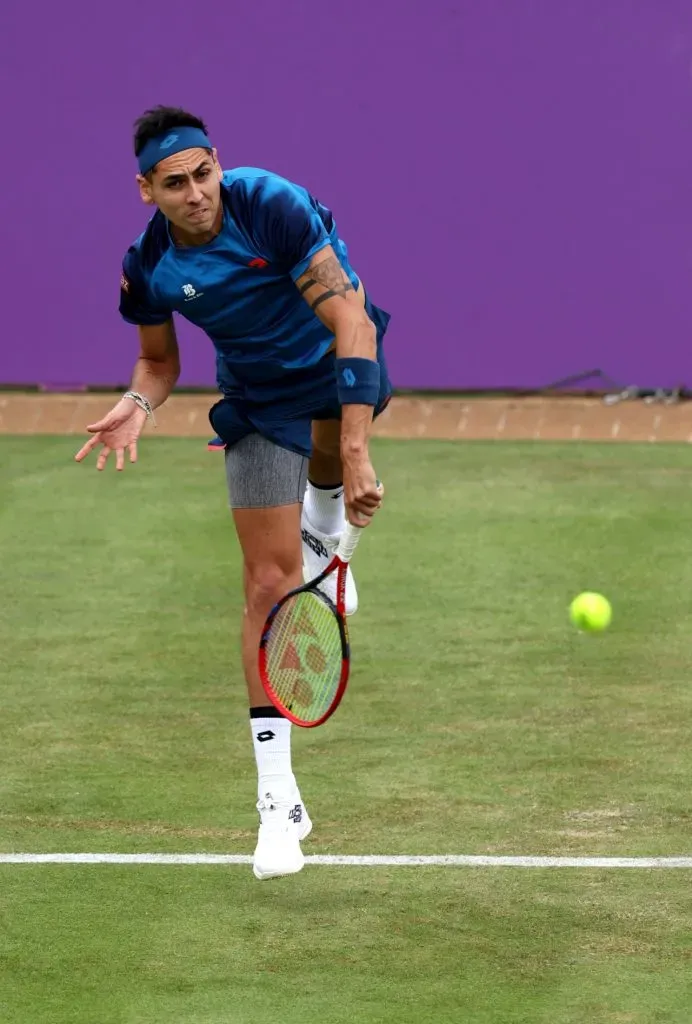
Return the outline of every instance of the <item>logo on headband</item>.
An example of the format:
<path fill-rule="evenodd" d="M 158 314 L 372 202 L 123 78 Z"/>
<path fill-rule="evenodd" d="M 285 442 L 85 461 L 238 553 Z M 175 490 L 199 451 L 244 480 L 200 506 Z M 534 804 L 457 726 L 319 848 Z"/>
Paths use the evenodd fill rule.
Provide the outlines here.
<path fill-rule="evenodd" d="M 160 144 L 160 149 L 164 150 L 170 148 L 179 138 L 178 134 L 173 133 L 167 136 Z"/>

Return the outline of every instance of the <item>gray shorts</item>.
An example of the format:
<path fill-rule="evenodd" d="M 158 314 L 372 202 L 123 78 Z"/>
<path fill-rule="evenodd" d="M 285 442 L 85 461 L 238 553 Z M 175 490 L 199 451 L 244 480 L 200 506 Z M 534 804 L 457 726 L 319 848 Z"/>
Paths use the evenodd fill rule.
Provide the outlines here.
<path fill-rule="evenodd" d="M 256 433 L 250 433 L 225 450 L 225 466 L 230 504 L 232 508 L 269 508 L 303 502 L 306 486 L 309 460 L 304 456 L 279 446 Z"/>

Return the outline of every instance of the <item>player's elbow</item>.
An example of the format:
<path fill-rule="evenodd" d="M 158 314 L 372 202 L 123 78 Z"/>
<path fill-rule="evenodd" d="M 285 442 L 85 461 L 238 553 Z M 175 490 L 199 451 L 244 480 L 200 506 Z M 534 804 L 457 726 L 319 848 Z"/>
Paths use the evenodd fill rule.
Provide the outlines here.
<path fill-rule="evenodd" d="M 150 372 L 157 376 L 176 383 L 181 373 L 181 365 L 179 356 L 177 352 L 172 352 L 160 357 L 155 358 L 145 356 L 141 356 L 146 362 Z"/>
<path fill-rule="evenodd" d="M 176 384 L 181 372 L 181 366 L 180 359 L 177 353 L 171 359 L 169 365 L 169 373 L 174 382 Z"/>
<path fill-rule="evenodd" d="M 348 317 L 344 317 L 341 323 L 337 325 L 335 332 L 337 352 L 339 356 L 357 356 L 376 360 L 377 344 L 376 328 L 364 309 L 350 311 Z"/>

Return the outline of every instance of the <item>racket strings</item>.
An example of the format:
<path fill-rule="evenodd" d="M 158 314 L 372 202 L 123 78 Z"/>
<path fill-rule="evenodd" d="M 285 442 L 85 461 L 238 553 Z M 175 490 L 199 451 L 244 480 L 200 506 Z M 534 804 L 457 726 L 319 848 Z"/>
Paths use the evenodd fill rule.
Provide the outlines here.
<path fill-rule="evenodd" d="M 267 675 L 275 695 L 287 709 L 296 711 L 307 720 L 316 720 L 330 707 L 341 678 L 343 652 L 341 634 L 337 620 L 329 605 L 314 592 L 308 591 L 294 596 L 280 608 L 272 624 L 266 643 Z"/>

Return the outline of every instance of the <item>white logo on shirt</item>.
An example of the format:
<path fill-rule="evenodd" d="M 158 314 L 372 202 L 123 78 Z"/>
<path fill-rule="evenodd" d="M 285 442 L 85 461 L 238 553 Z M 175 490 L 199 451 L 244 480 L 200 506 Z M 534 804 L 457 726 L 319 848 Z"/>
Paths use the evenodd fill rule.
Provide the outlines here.
<path fill-rule="evenodd" d="M 182 290 L 185 296 L 185 301 L 191 301 L 198 298 L 202 297 L 203 293 L 197 292 L 193 285 L 188 283 L 182 286 Z"/>

